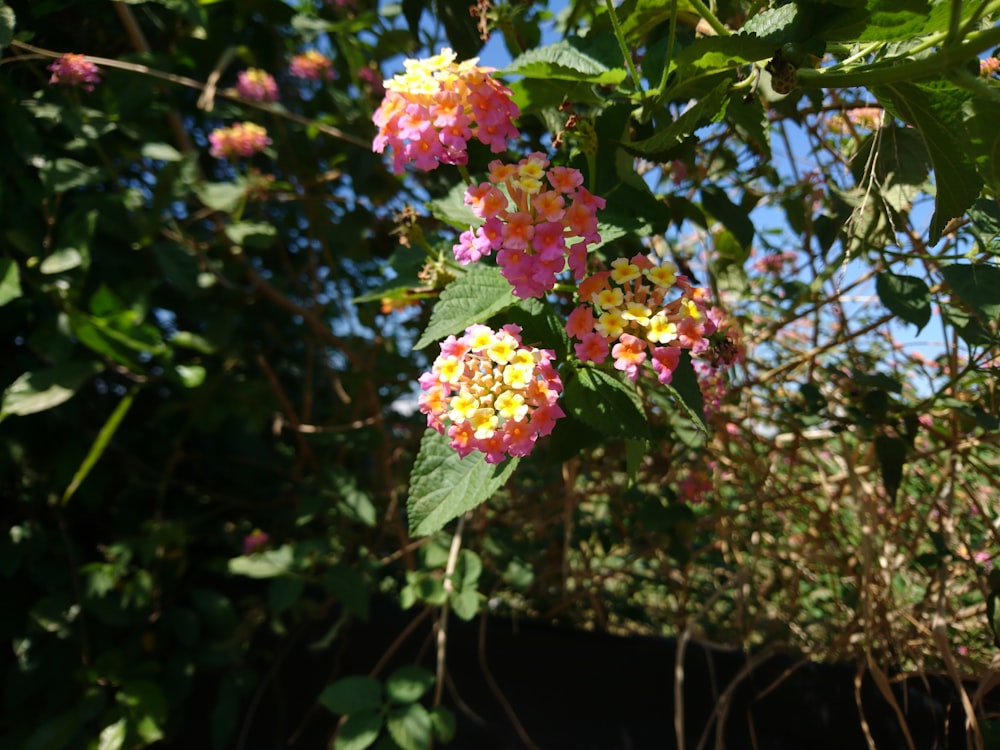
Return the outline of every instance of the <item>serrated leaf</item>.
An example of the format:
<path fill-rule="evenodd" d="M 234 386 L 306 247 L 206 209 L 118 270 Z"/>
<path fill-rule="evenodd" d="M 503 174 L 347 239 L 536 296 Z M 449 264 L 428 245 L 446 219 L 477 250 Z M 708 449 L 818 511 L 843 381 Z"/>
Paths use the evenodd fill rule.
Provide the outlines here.
<path fill-rule="evenodd" d="M 871 16 L 866 26 L 859 35 L 859 41 L 908 41 L 928 33 L 946 30 L 948 26 L 949 10 L 950 5 L 946 3 L 935 3 L 931 5 L 925 0 L 879 0 L 871 5 Z"/>
<path fill-rule="evenodd" d="M 413 348 L 420 349 L 451 334 L 460 333 L 473 324 L 482 322 L 517 302 L 510 285 L 496 267 L 478 266 L 451 282 L 443 291 L 433 311 L 427 327 Z"/>
<path fill-rule="evenodd" d="M 983 322 L 988 322 L 1000 316 L 1000 267 L 988 264 L 953 264 L 940 267 L 942 274 L 949 285 L 953 294 L 976 312 Z"/>
<path fill-rule="evenodd" d="M 634 385 L 598 369 L 588 367 L 579 369 L 565 386 L 564 399 L 567 412 L 607 436 L 629 438 L 650 438 L 649 428 L 641 401 L 638 396 Z"/>
<path fill-rule="evenodd" d="M 434 683 L 435 679 L 433 674 L 426 669 L 417 665 L 409 665 L 396 670 L 386 679 L 385 688 L 388 699 L 400 703 L 412 703 L 420 699 Z"/>
<path fill-rule="evenodd" d="M 726 37 L 701 37 L 696 39 L 677 55 L 673 64 L 683 77 L 701 70 L 712 70 L 737 66 L 768 58 L 774 54 L 775 43 L 747 34 L 739 34 Z"/>
<path fill-rule="evenodd" d="M 84 383 L 105 368 L 98 362 L 67 362 L 25 373 L 8 386 L 0 403 L 0 420 L 12 415 L 23 416 L 51 409 L 69 400 Z"/>
<path fill-rule="evenodd" d="M 390 735 L 402 750 L 425 750 L 430 745 L 432 726 L 430 715 L 422 705 L 417 703 L 413 703 L 403 708 L 391 711 L 385 722 Z"/>
<path fill-rule="evenodd" d="M 23 293 L 20 281 L 20 276 L 19 267 L 13 259 L 10 258 L 0 259 L 0 307 L 17 298 L 21 297 Z"/>
<path fill-rule="evenodd" d="M 424 435 L 410 477 L 410 489 L 407 507 L 410 535 L 425 536 L 440 530 L 451 520 L 485 502 L 505 483 L 518 463 L 516 457 L 497 465 L 486 463 L 484 454 L 475 452 L 463 458 L 449 445 L 446 437 L 429 428 Z"/>
<path fill-rule="evenodd" d="M 992 100 L 976 97 L 967 102 L 965 122 L 970 136 L 968 144 L 981 176 L 994 194 L 1000 193 L 1000 128 L 996 127 L 1000 119 L 1000 104 Z"/>
<path fill-rule="evenodd" d="M 553 44 L 528 50 L 513 60 L 505 72 L 530 78 L 545 79 L 556 79 L 604 85 L 617 85 L 625 79 L 627 73 L 624 68 L 611 68 L 582 50 L 571 40 L 563 40 Z"/>
<path fill-rule="evenodd" d="M 623 35 L 629 42 L 638 42 L 647 35 L 657 24 L 669 22 L 674 9 L 674 3 L 662 0 L 625 0 L 617 9 Z M 676 12 L 679 17 L 693 18 L 699 15 L 692 4 L 687 0 L 679 0 L 676 4 Z"/>
<path fill-rule="evenodd" d="M 934 170 L 936 187 L 935 210 L 931 220 L 929 238 L 931 244 L 936 244 L 940 238 L 944 227 L 949 221 L 962 215 L 979 196 L 983 183 L 974 162 L 967 152 L 963 137 L 964 127 L 962 120 L 963 105 L 969 94 L 950 85 L 912 84 L 904 82 L 873 88 L 873 92 L 882 104 L 898 118 L 918 129 L 924 141 Z"/>
<path fill-rule="evenodd" d="M 623 148 L 634 154 L 657 160 L 669 158 L 671 150 L 680 146 L 700 128 L 717 121 L 723 117 L 728 102 L 730 81 L 727 79 L 712 89 L 668 126 L 649 138 L 640 141 L 622 144 Z"/>
<path fill-rule="evenodd" d="M 913 276 L 897 274 L 887 271 L 876 275 L 876 292 L 884 305 L 901 319 L 916 326 L 918 333 L 929 322 L 931 315 L 931 300 L 930 291 L 926 283 L 921 279 Z"/>
<path fill-rule="evenodd" d="M 353 715 L 360 712 L 369 711 L 376 711 L 382 706 L 382 687 L 378 680 L 367 676 L 356 675 L 343 678 L 325 687 L 318 697 L 318 702 L 334 714 L 341 715 Z"/>

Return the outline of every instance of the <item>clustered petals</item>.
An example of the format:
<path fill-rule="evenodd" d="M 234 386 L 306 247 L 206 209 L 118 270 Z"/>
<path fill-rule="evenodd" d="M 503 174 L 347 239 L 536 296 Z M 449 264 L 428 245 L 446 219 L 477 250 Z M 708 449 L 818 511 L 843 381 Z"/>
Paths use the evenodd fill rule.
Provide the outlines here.
<path fill-rule="evenodd" d="M 248 100 L 260 102 L 276 102 L 280 97 L 275 79 L 268 72 L 254 68 L 250 68 L 239 73 L 236 88 L 238 94 Z"/>
<path fill-rule="evenodd" d="M 51 73 L 49 84 L 58 84 L 83 88 L 87 92 L 93 91 L 95 85 L 101 82 L 101 77 L 97 65 L 87 60 L 83 54 L 66 53 L 49 65 L 48 69 Z"/>
<path fill-rule="evenodd" d="M 484 325 L 473 325 L 460 337 L 450 336 L 440 344 L 441 351 L 430 371 L 420 376 L 421 393 L 418 400 L 420 411 L 427 415 L 428 426 L 449 437 L 450 445 L 463 457 L 474 451 L 483 452 L 488 463 L 499 463 L 509 456 L 525 456 L 530 453 L 538 437 L 550 434 L 556 419 L 565 415 L 556 402 L 562 390 L 562 383 L 553 365 L 554 352 L 522 345 L 519 326 L 509 325 L 495 331 Z"/>
<path fill-rule="evenodd" d="M 580 280 L 585 275 L 587 246 L 600 240 L 597 225 L 596 211 L 604 207 L 605 201 L 582 186 L 583 178 L 578 169 L 551 166 L 543 154 L 535 152 L 513 165 L 494 160 L 489 166 L 489 180 L 469 187 L 465 195 L 465 202 L 484 223 L 463 233 L 453 249 L 456 259 L 465 265 L 495 251 L 504 277 L 511 283 L 515 295 L 521 298 L 540 297 L 554 287 L 557 275 L 569 267 L 575 279 Z"/>
<path fill-rule="evenodd" d="M 289 64 L 289 72 L 293 77 L 312 80 L 333 79 L 335 75 L 330 58 L 315 50 L 311 50 L 294 56 Z"/>
<path fill-rule="evenodd" d="M 577 340 L 575 351 L 580 360 L 602 364 L 610 353 L 616 368 L 635 382 L 644 363 L 649 362 L 660 383 L 669 384 L 684 348 L 697 355 L 713 347 L 719 321 L 718 312 L 709 306 L 704 289 L 692 286 L 686 276 L 680 274 L 670 261 L 655 264 L 645 255 L 639 254 L 630 259 L 620 258 L 612 262 L 610 271 L 601 271 L 586 278 L 579 286 L 579 296 L 583 303 L 570 314 L 566 327 L 567 333 Z M 681 295 L 668 300 L 673 290 L 679 290 Z"/>
<path fill-rule="evenodd" d="M 230 158 L 249 157 L 264 150 L 272 142 L 264 128 L 254 123 L 244 122 L 235 124 L 229 127 L 216 129 L 209 135 L 210 149 L 210 154 L 217 158 Z"/>
<path fill-rule="evenodd" d="M 400 175 L 407 164 L 412 163 L 420 170 L 433 170 L 440 164 L 463 165 L 467 163 L 467 143 L 474 137 L 496 153 L 506 150 L 508 140 L 519 135 L 512 121 L 520 115 L 510 90 L 491 77 L 494 68 L 478 67 L 478 57 L 457 64 L 455 52 L 445 47 L 439 54 L 426 59 L 409 59 L 404 62 L 405 71 L 384 84 L 386 95 L 372 118 L 379 131 L 373 142 L 374 151 L 381 154 L 387 146 L 393 150 L 393 170 Z"/>

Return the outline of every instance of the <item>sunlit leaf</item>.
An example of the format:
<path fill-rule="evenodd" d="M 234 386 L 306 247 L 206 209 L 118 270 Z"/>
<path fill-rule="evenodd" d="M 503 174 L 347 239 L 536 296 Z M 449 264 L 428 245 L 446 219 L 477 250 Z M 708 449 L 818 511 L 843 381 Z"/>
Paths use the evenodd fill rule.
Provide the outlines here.
<path fill-rule="evenodd" d="M 67 362 L 25 373 L 19 377 L 4 391 L 0 408 L 0 420 L 12 415 L 27 415 L 51 409 L 69 400 L 82 385 L 105 368 L 97 362 Z"/>
<path fill-rule="evenodd" d="M 498 268 L 486 266 L 474 266 L 471 270 L 450 283 L 441 294 L 438 302 L 435 306 L 427 327 L 415 345 L 415 349 L 421 349 L 452 334 L 460 333 L 473 324 L 482 322 L 516 302 L 510 284 L 501 274 Z"/>
<path fill-rule="evenodd" d="M 448 439 L 431 429 L 427 429 L 421 442 L 420 449 L 410 476 L 410 490 L 407 506 L 410 534 L 417 536 L 428 535 L 444 527 L 448 522 L 488 500 L 507 480 L 518 463 L 517 457 L 498 465 L 488 464 L 482 452 L 474 452 L 462 459 L 448 443 Z"/>

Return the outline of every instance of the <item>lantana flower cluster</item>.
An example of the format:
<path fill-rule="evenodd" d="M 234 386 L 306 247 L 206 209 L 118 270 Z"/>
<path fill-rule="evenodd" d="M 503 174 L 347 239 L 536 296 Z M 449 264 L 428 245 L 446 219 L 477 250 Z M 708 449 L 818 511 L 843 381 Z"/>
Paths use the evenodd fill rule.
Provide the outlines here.
<path fill-rule="evenodd" d="M 335 75 L 332 61 L 326 56 L 316 50 L 310 50 L 304 53 L 293 56 L 289 66 L 289 74 L 298 78 L 312 80 L 333 79 Z"/>
<path fill-rule="evenodd" d="M 708 304 L 704 289 L 692 286 L 686 276 L 678 274 L 676 266 L 668 261 L 655 264 L 646 255 L 638 254 L 631 259 L 620 258 L 613 261 L 611 270 L 594 273 L 579 285 L 579 297 L 585 302 L 571 312 L 566 325 L 567 333 L 579 341 L 573 346 L 580 360 L 602 364 L 610 352 L 615 366 L 634 382 L 641 368 L 648 358 L 660 383 L 669 384 L 679 362 L 681 349 L 689 349 L 695 355 L 710 348 L 709 338 L 717 331 L 718 315 Z M 676 298 L 668 299 L 675 289 L 682 293 Z"/>
<path fill-rule="evenodd" d="M 255 68 L 250 68 L 239 73 L 236 88 L 238 94 L 248 100 L 260 102 L 276 102 L 279 98 L 279 91 L 274 77 L 265 71 Z"/>
<path fill-rule="evenodd" d="M 469 187 L 464 199 L 475 215 L 485 220 L 478 228 L 465 231 L 453 249 L 456 259 L 465 265 L 497 250 L 497 261 L 504 276 L 512 286 L 515 295 L 521 298 L 540 297 L 554 287 L 557 275 L 568 265 L 576 281 L 582 279 L 586 272 L 587 246 L 600 241 L 596 211 L 604 207 L 605 201 L 582 186 L 583 176 L 577 169 L 557 166 L 551 167 L 543 154 L 535 152 L 514 164 L 506 164 L 497 159 L 489 164 L 489 180 Z"/>
<path fill-rule="evenodd" d="M 522 345 L 519 326 L 508 325 L 496 331 L 484 325 L 473 325 L 460 337 L 450 336 L 440 344 L 441 351 L 430 371 L 418 378 L 422 391 L 418 399 L 419 409 L 427 416 L 428 426 L 448 436 L 451 446 L 463 457 L 475 450 L 483 452 L 487 462 L 496 464 L 511 456 L 525 456 L 531 451 L 538 437 L 550 434 L 556 419 L 565 415 L 557 403 L 563 385 L 552 363 L 554 355 L 553 351 Z"/>
<path fill-rule="evenodd" d="M 65 53 L 47 67 L 51 74 L 49 83 L 83 88 L 87 92 L 93 91 L 95 85 L 101 82 L 101 78 L 98 67 L 95 63 L 87 60 L 83 54 Z"/>
<path fill-rule="evenodd" d="M 266 129 L 259 125 L 249 122 L 241 122 L 228 127 L 215 129 L 209 136 L 210 147 L 210 154 L 217 158 L 230 158 L 249 157 L 264 150 L 271 142 Z"/>
<path fill-rule="evenodd" d="M 409 59 L 404 62 L 405 72 L 385 83 L 386 96 L 372 118 L 379 131 L 373 142 L 374 151 L 381 154 L 387 146 L 392 148 L 394 173 L 401 174 L 409 162 L 423 170 L 433 170 L 440 164 L 463 165 L 467 163 L 467 143 L 474 137 L 497 154 L 507 149 L 507 141 L 520 135 L 512 121 L 520 115 L 510 90 L 491 77 L 494 68 L 478 67 L 478 57 L 457 64 L 455 52 L 444 47 L 439 54 L 423 60 Z"/>

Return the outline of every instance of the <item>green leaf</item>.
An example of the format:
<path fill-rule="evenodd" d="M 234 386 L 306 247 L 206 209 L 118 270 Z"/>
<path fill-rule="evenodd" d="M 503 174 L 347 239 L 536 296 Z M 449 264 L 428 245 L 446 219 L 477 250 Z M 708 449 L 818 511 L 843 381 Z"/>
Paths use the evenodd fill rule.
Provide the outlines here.
<path fill-rule="evenodd" d="M 401 668 L 392 673 L 386 680 L 385 688 L 388 699 L 397 703 L 412 703 L 420 699 L 434 683 L 435 679 L 433 674 L 425 668 L 415 665 L 409 665 Z"/>
<path fill-rule="evenodd" d="M 661 0 L 625 0 L 617 9 L 617 14 L 620 20 L 621 29 L 626 40 L 636 43 L 645 38 L 656 25 L 669 22 L 674 8 L 674 3 Z M 676 4 L 676 13 L 681 17 L 685 16 L 692 18 L 699 15 L 688 0 L 679 0 Z"/>
<path fill-rule="evenodd" d="M 903 469 L 905 463 L 907 450 L 906 442 L 902 438 L 879 435 L 875 437 L 875 449 L 879 464 L 884 487 L 891 501 L 895 502 L 899 487 L 902 479 Z"/>
<path fill-rule="evenodd" d="M 20 281 L 19 267 L 13 259 L 9 258 L 0 259 L 0 307 L 15 299 L 21 297 L 23 293 Z"/>
<path fill-rule="evenodd" d="M 953 294 L 976 312 L 983 322 L 991 321 L 1000 316 L 1000 267 L 986 264 L 953 264 L 940 267 L 942 274 L 949 285 Z"/>
<path fill-rule="evenodd" d="M 469 206 L 465 204 L 464 199 L 467 187 L 463 181 L 452 186 L 447 194 L 426 204 L 428 209 L 434 217 L 458 230 L 463 231 L 479 224 L 483 221 L 474 214 Z"/>
<path fill-rule="evenodd" d="M 482 561 L 478 555 L 471 550 L 466 549 L 462 549 L 456 562 L 453 578 L 456 588 L 462 590 L 470 587 L 475 588 L 483 569 Z"/>
<path fill-rule="evenodd" d="M 876 275 L 876 292 L 884 305 L 901 319 L 916 326 L 918 333 L 929 322 L 931 315 L 931 299 L 929 287 L 922 279 L 907 275 L 901 275 L 886 271 Z"/>
<path fill-rule="evenodd" d="M 375 742 L 382 728 L 382 718 L 380 714 L 372 711 L 364 711 L 349 716 L 338 732 L 333 746 L 334 750 L 365 750 Z"/>
<path fill-rule="evenodd" d="M 358 713 L 369 711 L 376 711 L 382 706 L 382 687 L 378 680 L 367 676 L 357 676 L 344 677 L 325 687 L 318 697 L 319 703 L 333 713 L 339 715 L 354 715 Z"/>
<path fill-rule="evenodd" d="M 996 127 L 1000 119 L 1000 103 L 976 96 L 967 102 L 965 122 L 970 136 L 968 143 L 971 154 L 974 158 L 980 174 L 994 194 L 1000 193 L 1000 128 Z"/>
<path fill-rule="evenodd" d="M 11 8 L 5 4 L 0 4 L 0 48 L 7 47 L 13 39 L 16 20 L 15 14 Z"/>
<path fill-rule="evenodd" d="M 617 85 L 625 79 L 627 72 L 624 68 L 611 68 L 593 57 L 582 49 L 583 43 L 579 40 L 563 40 L 553 44 L 528 50 L 516 58 L 504 72 L 529 78 L 563 80 L 605 85 Z"/>
<path fill-rule="evenodd" d="M 949 4 L 939 2 L 931 5 L 925 0 L 877 0 L 871 4 L 871 15 L 866 27 L 859 36 L 859 41 L 908 41 L 928 33 L 946 30 L 948 26 Z"/>
<path fill-rule="evenodd" d="M 87 166 L 76 160 L 62 157 L 49 162 L 44 163 L 40 169 L 40 176 L 43 185 L 49 193 L 61 193 L 77 187 L 85 186 L 97 181 L 101 176 L 101 170 L 97 167 Z"/>
<path fill-rule="evenodd" d="M 196 388 L 204 383 L 207 373 L 205 367 L 198 365 L 181 365 L 179 364 L 174 366 L 175 373 L 183 386 L 187 388 Z"/>
<path fill-rule="evenodd" d="M 739 243 L 742 248 L 749 250 L 752 243 L 755 230 L 752 221 L 746 211 L 733 203 L 722 189 L 714 185 L 701 185 L 702 205 L 711 216 L 726 226 Z"/>
<path fill-rule="evenodd" d="M 124 745 L 127 732 L 127 721 L 124 717 L 117 721 L 104 727 L 100 733 L 98 740 L 97 750 L 120 750 Z"/>
<path fill-rule="evenodd" d="M 447 707 L 441 706 L 436 706 L 429 712 L 434 733 L 442 742 L 447 743 L 451 741 L 455 734 L 456 724 L 454 715 Z"/>
<path fill-rule="evenodd" d="M 599 369 L 584 366 L 566 384 L 564 395 L 565 406 L 568 413 L 604 434 L 611 437 L 638 438 L 649 439 L 650 433 L 642 403 L 637 394 L 634 384 L 622 380 Z"/>
<path fill-rule="evenodd" d="M 169 162 L 181 161 L 183 157 L 181 153 L 175 148 L 167 143 L 157 142 L 143 144 L 141 150 L 141 154 L 143 158 L 154 160 Z"/>
<path fill-rule="evenodd" d="M 246 185 L 244 181 L 240 180 L 235 182 L 217 183 L 204 183 L 196 187 L 195 191 L 200 200 L 209 208 L 220 212 L 229 213 L 234 213 L 245 197 L 246 191 Z"/>
<path fill-rule="evenodd" d="M 465 621 L 470 621 L 478 614 L 480 599 L 478 592 L 471 589 L 469 590 L 455 591 L 451 592 L 450 599 L 450 604 L 457 617 Z"/>
<path fill-rule="evenodd" d="M 277 237 L 277 230 L 273 225 L 261 222 L 238 222 L 224 228 L 225 234 L 235 245 L 261 249 L 265 249 L 273 245 Z"/>
<path fill-rule="evenodd" d="M 291 546 L 283 545 L 276 549 L 257 553 L 247 556 L 241 556 L 230 559 L 227 566 L 230 573 L 236 575 L 241 575 L 253 578 L 271 578 L 289 573 L 293 560 L 293 551 Z"/>
<path fill-rule="evenodd" d="M 105 450 L 131 406 L 138 391 L 138 386 L 133 386 L 118 404 L 101 429 L 83 461 L 73 477 L 71 482 L 62 495 L 61 502 L 64 506 L 86 478 Z"/>
<path fill-rule="evenodd" d="M 451 282 L 442 292 L 427 327 L 413 348 L 420 349 L 451 334 L 460 333 L 473 324 L 482 322 L 516 302 L 509 283 L 503 277 L 497 267 L 477 266 L 470 271 Z"/>
<path fill-rule="evenodd" d="M 407 504 L 410 534 L 417 536 L 425 536 L 440 530 L 451 520 L 489 499 L 508 479 L 518 462 L 516 457 L 498 465 L 486 463 L 484 454 L 476 451 L 462 459 L 445 437 L 429 427 L 422 438 L 419 452 L 410 476 L 410 492 Z"/>
<path fill-rule="evenodd" d="M 11 415 L 23 416 L 47 410 L 59 405 L 71 398 L 84 383 L 105 368 L 98 362 L 67 362 L 25 373 L 19 377 L 4 391 L 0 409 L 0 421 Z"/>
<path fill-rule="evenodd" d="M 983 183 L 975 164 L 966 151 L 963 121 L 963 105 L 968 98 L 968 93 L 949 85 L 897 83 L 872 89 L 877 98 L 895 116 L 918 129 L 924 140 L 934 170 L 936 187 L 935 210 L 931 220 L 929 238 L 931 244 L 937 243 L 947 222 L 962 215 L 980 195 Z"/>
<path fill-rule="evenodd" d="M 39 266 L 39 271 L 43 274 L 49 275 L 62 273 L 80 267 L 84 261 L 83 257 L 79 250 L 73 247 L 67 247 L 55 251 L 44 259 Z"/>
<path fill-rule="evenodd" d="M 288 576 L 282 576 L 272 580 L 268 586 L 267 597 L 268 606 L 272 616 L 277 615 L 287 610 L 301 598 L 306 583 L 300 578 Z"/>
<path fill-rule="evenodd" d="M 139 736 L 144 742 L 149 744 L 162 740 L 164 735 L 162 728 L 166 720 L 167 702 L 162 687 L 151 681 L 140 680 L 125 683 L 116 694 L 116 701 L 126 707 Z"/>
<path fill-rule="evenodd" d="M 700 128 L 721 119 L 724 115 L 728 103 L 730 82 L 727 78 L 706 94 L 669 125 L 645 140 L 621 144 L 630 153 L 654 160 L 666 160 L 671 158 L 671 152 L 686 142 Z"/>
<path fill-rule="evenodd" d="M 426 750 L 430 743 L 432 727 L 430 715 L 424 707 L 417 703 L 412 703 L 404 708 L 396 709 L 390 712 L 386 722 L 387 729 L 393 740 L 404 750 Z"/>

